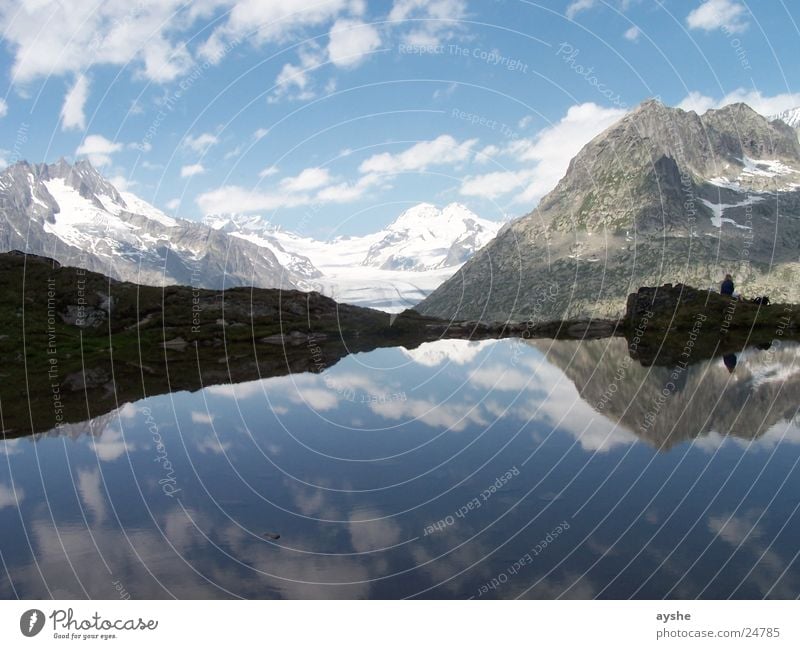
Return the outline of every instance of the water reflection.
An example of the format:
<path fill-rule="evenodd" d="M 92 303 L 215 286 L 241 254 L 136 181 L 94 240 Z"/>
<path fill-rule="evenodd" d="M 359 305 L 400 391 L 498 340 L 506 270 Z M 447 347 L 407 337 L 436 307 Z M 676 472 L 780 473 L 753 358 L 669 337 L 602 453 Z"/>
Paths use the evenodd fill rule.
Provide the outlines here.
<path fill-rule="evenodd" d="M 352 354 L 320 374 L 304 373 L 153 397 L 128 404 L 90 422 L 0 443 L 0 524 L 4 529 L 0 550 L 7 573 L 0 581 L 2 597 L 117 598 L 121 587 L 132 597 L 462 597 L 795 597 L 800 583 L 795 563 L 797 534 L 800 371 L 797 346 L 742 350 L 731 373 L 731 360 L 719 357 L 688 365 L 642 365 L 630 358 L 624 339 L 589 341 L 438 341 L 414 349 L 392 348 Z"/>

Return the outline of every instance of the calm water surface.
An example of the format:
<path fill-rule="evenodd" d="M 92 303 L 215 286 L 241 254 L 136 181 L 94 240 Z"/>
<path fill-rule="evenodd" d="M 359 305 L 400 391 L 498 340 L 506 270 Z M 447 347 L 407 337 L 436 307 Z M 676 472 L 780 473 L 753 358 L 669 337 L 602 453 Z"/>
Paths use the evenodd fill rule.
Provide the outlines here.
<path fill-rule="evenodd" d="M 796 417 L 800 396 L 800 352 L 787 344 L 687 366 L 644 367 L 629 358 L 624 339 L 585 342 L 441 341 L 412 350 L 389 348 L 349 356 L 321 374 L 301 374 L 160 396 L 125 405 L 101 418 L 35 437 L 0 442 L 0 596 L 33 598 L 235 598 L 516 598 L 796 598 L 800 592 L 800 432 Z"/>

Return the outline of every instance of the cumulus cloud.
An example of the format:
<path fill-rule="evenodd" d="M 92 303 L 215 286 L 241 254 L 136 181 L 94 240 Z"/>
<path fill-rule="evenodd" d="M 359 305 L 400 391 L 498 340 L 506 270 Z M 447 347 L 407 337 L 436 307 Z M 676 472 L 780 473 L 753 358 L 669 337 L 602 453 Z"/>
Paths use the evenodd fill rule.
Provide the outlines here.
<path fill-rule="evenodd" d="M 748 12 L 744 5 L 733 0 L 707 0 L 688 14 L 686 21 L 690 29 L 700 29 L 706 31 L 712 31 L 721 28 L 732 33 L 739 33 L 745 31 L 749 24 L 747 20 Z"/>
<path fill-rule="evenodd" d="M 258 175 L 262 178 L 270 177 L 279 173 L 279 168 L 274 165 L 270 165 L 261 170 Z"/>
<path fill-rule="evenodd" d="M 226 186 L 201 194 L 196 201 L 205 214 L 234 211 L 243 212 L 268 211 L 283 208 L 290 208 L 322 203 L 348 203 L 362 197 L 368 189 L 381 183 L 384 178 L 379 174 L 369 173 L 363 174 L 354 181 L 342 181 L 335 178 L 327 168 L 311 167 L 303 170 L 296 175 L 283 178 L 269 189 L 249 189 L 238 186 Z M 258 174 L 262 177 L 269 177 L 278 173 L 277 167 L 267 167 Z"/>
<path fill-rule="evenodd" d="M 269 211 L 281 208 L 291 208 L 310 204 L 313 199 L 307 194 L 290 194 L 280 191 L 263 191 L 232 185 L 202 193 L 197 199 L 197 203 L 205 215 L 232 211 L 241 212 Z"/>
<path fill-rule="evenodd" d="M 330 31 L 329 37 L 328 54 L 329 60 L 338 67 L 357 67 L 366 56 L 378 48 L 381 44 L 381 38 L 377 30 L 372 26 L 357 20 L 341 19 L 336 21 Z"/>
<path fill-rule="evenodd" d="M 94 134 L 86 137 L 76 151 L 76 156 L 86 156 L 93 166 L 99 167 L 107 165 L 111 163 L 111 155 L 123 149 L 124 145 L 122 143 L 112 142 L 103 136 L 98 134 Z"/>
<path fill-rule="evenodd" d="M 378 174 L 365 174 L 354 182 L 343 182 L 326 187 L 317 194 L 317 200 L 320 202 L 335 203 L 346 203 L 351 202 L 360 198 L 372 187 L 378 184 L 382 181 L 382 177 Z"/>
<path fill-rule="evenodd" d="M 529 204 L 536 201 L 553 188 L 565 173 L 571 160 L 585 144 L 623 116 L 626 111 L 618 108 L 607 108 L 590 102 L 571 107 L 560 121 L 543 129 L 532 138 L 521 138 L 512 142 L 502 152 L 521 163 L 533 163 L 523 168 L 465 177 L 460 191 L 463 195 L 493 198 L 515 192 L 515 202 Z"/>
<path fill-rule="evenodd" d="M 116 175 L 109 178 L 109 182 L 116 188 L 120 191 L 129 191 L 138 183 L 124 176 L 120 175 Z"/>
<path fill-rule="evenodd" d="M 594 7 L 596 3 L 596 0 L 575 0 L 568 5 L 565 14 L 570 20 L 574 19 L 580 12 L 588 10 Z"/>
<path fill-rule="evenodd" d="M 268 101 L 274 102 L 284 97 L 297 100 L 309 100 L 315 96 L 312 80 L 311 73 L 325 63 L 325 54 L 318 45 L 308 44 L 300 49 L 298 64 L 286 63 L 282 68 L 275 81 L 276 88 Z"/>
<path fill-rule="evenodd" d="M 205 173 L 206 169 L 201 163 L 195 163 L 197 164 L 186 165 L 181 168 L 180 172 L 181 178 L 186 178 L 191 177 Z"/>
<path fill-rule="evenodd" d="M 184 146 L 199 154 L 203 154 L 212 146 L 218 143 L 218 137 L 210 133 L 203 133 L 196 136 L 186 136 L 183 142 Z"/>
<path fill-rule="evenodd" d="M 496 172 L 466 177 L 462 183 L 460 193 L 465 196 L 483 197 L 489 199 L 494 199 L 514 191 L 527 191 L 527 185 L 535 176 L 535 171 L 531 169 L 522 169 L 524 170 Z"/>
<path fill-rule="evenodd" d="M 641 35 L 641 29 L 637 26 L 633 26 L 624 32 L 624 38 L 632 42 L 638 42 Z"/>
<path fill-rule="evenodd" d="M 329 170 L 324 168 L 314 167 L 305 169 L 296 176 L 282 179 L 280 184 L 281 188 L 288 192 L 301 192 L 316 189 L 327 185 L 331 182 L 331 178 Z"/>
<path fill-rule="evenodd" d="M 359 168 L 362 173 L 381 173 L 388 174 L 409 171 L 420 171 L 434 165 L 449 164 L 465 161 L 469 159 L 477 139 L 471 139 L 459 142 L 450 135 L 442 135 L 432 140 L 419 142 L 399 154 L 382 153 L 374 155 L 362 162 Z"/>
<path fill-rule="evenodd" d="M 84 110 L 89 90 L 89 81 L 85 75 L 78 75 L 74 83 L 65 95 L 65 99 L 61 110 L 62 130 L 74 129 L 85 130 L 85 114 Z"/>
<path fill-rule="evenodd" d="M 771 96 L 763 95 L 761 91 L 739 88 L 718 99 L 713 98 L 696 91 L 691 92 L 677 106 L 684 110 L 692 110 L 700 114 L 710 109 L 716 109 L 734 103 L 743 102 L 765 117 L 769 117 L 789 109 L 800 106 L 800 93 L 782 93 Z"/>
<path fill-rule="evenodd" d="M 459 22 L 467 15 L 467 8 L 465 0 L 395 0 L 388 17 L 389 21 L 396 21 L 401 24 L 405 21 L 414 21 L 407 23 L 411 26 L 408 32 L 401 36 L 402 40 L 409 45 L 431 47 L 440 44 L 445 38 L 452 37 L 459 27 Z"/>
<path fill-rule="evenodd" d="M 288 43 L 303 30 L 310 27 L 317 27 L 336 17 L 349 7 L 347 0 L 294 0 L 290 2 L 266 2 L 255 0 L 241 0 L 235 2 L 226 19 L 210 36 L 203 50 L 211 61 L 217 62 L 225 43 L 235 42 L 240 39 L 249 38 L 258 45 L 268 42 Z"/>
<path fill-rule="evenodd" d="M 26 82 L 53 75 L 80 74 L 93 65 L 103 64 L 120 65 L 132 64 L 137 73 L 152 81 L 160 82 L 171 81 L 191 66 L 192 61 L 182 41 L 174 35 L 177 27 L 192 23 L 198 16 L 197 11 L 181 0 L 167 0 L 135 4 L 123 2 L 83 3 L 66 3 L 54 0 L 21 3 L 3 0 L 0 6 L 0 28 L 13 56 L 12 79 L 16 82 Z"/>

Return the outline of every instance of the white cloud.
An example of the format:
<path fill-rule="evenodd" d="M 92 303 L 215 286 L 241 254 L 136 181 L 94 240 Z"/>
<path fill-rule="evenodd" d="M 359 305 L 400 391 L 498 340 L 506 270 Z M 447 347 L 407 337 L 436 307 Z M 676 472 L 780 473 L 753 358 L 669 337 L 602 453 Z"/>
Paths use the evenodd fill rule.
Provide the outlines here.
<path fill-rule="evenodd" d="M 319 26 L 336 17 L 348 8 L 347 0 L 295 0 L 288 2 L 253 0 L 238 0 L 227 15 L 227 20 L 212 33 L 203 50 L 211 61 L 218 62 L 225 43 L 245 38 L 252 39 L 257 46 L 267 42 L 289 43 L 306 28 Z"/>
<path fill-rule="evenodd" d="M 268 190 L 252 190 L 237 186 L 227 186 L 201 194 L 196 201 L 205 215 L 233 211 L 242 213 L 291 208 L 320 203 L 346 203 L 361 198 L 368 188 L 380 182 L 381 178 L 378 174 L 365 174 L 353 183 L 342 182 L 338 184 L 327 185 L 333 180 L 328 170 L 321 168 L 307 168 L 296 176 L 282 179 L 278 186 Z"/>
<path fill-rule="evenodd" d="M 181 201 L 179 198 L 175 198 L 168 201 L 166 204 L 167 209 L 172 210 L 172 211 L 176 210 L 180 207 L 181 203 Z"/>
<path fill-rule="evenodd" d="M 569 4 L 564 15 L 571 20 L 574 19 L 577 14 L 590 9 L 594 7 L 596 0 L 575 0 Z"/>
<path fill-rule="evenodd" d="M 130 191 L 138 183 L 124 176 L 120 175 L 116 175 L 109 178 L 109 182 L 116 188 L 120 191 Z"/>
<path fill-rule="evenodd" d="M 700 115 L 710 109 L 722 107 L 734 103 L 745 103 L 765 117 L 769 117 L 786 110 L 800 106 L 800 93 L 784 93 L 772 96 L 765 96 L 760 91 L 738 88 L 718 100 L 693 91 L 677 105 L 684 110 L 693 110 Z"/>
<path fill-rule="evenodd" d="M 476 155 L 475 161 L 479 163 L 488 163 L 501 154 L 502 150 L 498 145 L 490 144 L 481 149 Z"/>
<path fill-rule="evenodd" d="M 455 33 L 459 26 L 458 21 L 462 20 L 467 14 L 467 8 L 465 0 L 395 0 L 387 20 L 400 22 L 409 21 L 410 29 L 402 38 L 405 44 L 419 46 L 430 47 L 440 44 L 443 39 L 452 37 Z"/>
<path fill-rule="evenodd" d="M 332 27 L 329 35 L 328 56 L 331 62 L 338 67 L 354 67 L 359 65 L 365 57 L 381 45 L 381 39 L 377 30 L 372 26 L 357 20 L 339 19 Z"/>
<path fill-rule="evenodd" d="M 259 172 L 259 177 L 264 178 L 269 177 L 275 175 L 279 173 L 279 169 L 276 165 L 271 165 L 266 167 Z"/>
<path fill-rule="evenodd" d="M 686 111 L 693 111 L 699 114 L 702 114 L 716 105 L 715 100 L 696 91 L 691 91 L 676 107 Z"/>
<path fill-rule="evenodd" d="M 205 215 L 226 212 L 243 212 L 268 211 L 283 208 L 291 208 L 309 204 L 312 200 L 310 196 L 303 194 L 287 194 L 286 192 L 253 190 L 233 185 L 229 185 L 201 194 L 197 199 L 197 203 Z"/>
<path fill-rule="evenodd" d="M 26 83 L 41 77 L 83 73 L 93 65 L 132 65 L 135 71 L 149 80 L 160 82 L 173 80 L 191 66 L 192 61 L 181 40 L 174 36 L 177 27 L 188 27 L 199 15 L 182 0 L 136 3 L 118 1 L 97 3 L 85 2 L 65 2 L 42 0 L 21 3 L 5 0 L 0 13 L 0 30 L 13 56 L 12 77 L 14 82 Z"/>
<path fill-rule="evenodd" d="M 739 33 L 745 31 L 749 24 L 747 20 L 748 12 L 744 5 L 733 0 L 707 0 L 688 14 L 686 21 L 688 26 L 692 29 L 701 29 L 707 31 L 712 31 L 721 28 L 732 33 Z"/>
<path fill-rule="evenodd" d="M 186 136 L 183 142 L 184 146 L 194 151 L 199 154 L 202 154 L 212 146 L 218 143 L 218 138 L 214 135 L 210 133 L 203 133 L 197 136 Z"/>
<path fill-rule="evenodd" d="M 181 177 L 184 178 L 191 177 L 205 173 L 206 170 L 202 164 L 196 163 L 197 164 L 186 165 L 181 168 L 180 173 Z"/>
<path fill-rule="evenodd" d="M 360 198 L 364 195 L 369 188 L 381 182 L 382 178 L 379 174 L 374 174 L 370 173 L 364 175 L 354 183 L 349 183 L 345 182 L 323 188 L 317 195 L 318 202 L 343 203 L 351 202 Z"/>
<path fill-rule="evenodd" d="M 2 98 L 0 98 L 0 118 L 5 117 L 7 113 L 8 109 L 8 106 L 6 100 Z"/>
<path fill-rule="evenodd" d="M 624 32 L 624 38 L 632 42 L 638 42 L 641 35 L 641 29 L 637 26 L 633 26 Z"/>
<path fill-rule="evenodd" d="M 325 63 L 325 55 L 317 45 L 307 45 L 300 50 L 298 64 L 286 63 L 282 68 L 275 81 L 276 88 L 269 101 L 273 103 L 283 97 L 287 97 L 291 99 L 308 101 L 316 95 L 312 87 L 311 73 Z"/>
<path fill-rule="evenodd" d="M 74 83 L 67 93 L 61 110 L 62 130 L 74 129 L 85 130 L 85 116 L 84 109 L 89 90 L 89 81 L 85 75 L 78 75 Z"/>
<path fill-rule="evenodd" d="M 328 169 L 316 167 L 304 169 L 298 176 L 283 178 L 280 184 L 282 189 L 291 193 L 308 191 L 328 185 L 331 181 L 331 177 Z"/>
<path fill-rule="evenodd" d="M 94 134 L 86 137 L 81 145 L 76 149 L 76 156 L 86 156 L 93 166 L 99 167 L 107 165 L 111 163 L 111 155 L 123 149 L 124 145 L 122 143 L 112 142 L 101 135 Z"/>
<path fill-rule="evenodd" d="M 442 135 L 432 140 L 419 142 L 399 154 L 382 153 L 374 155 L 362 162 L 359 168 L 362 173 L 380 173 L 389 174 L 407 171 L 416 171 L 423 170 L 432 165 L 450 164 L 467 160 L 470 156 L 477 139 L 471 139 L 460 143 L 449 135 Z"/>
<path fill-rule="evenodd" d="M 490 200 L 514 191 L 521 192 L 527 190 L 527 184 L 534 178 L 534 170 L 527 169 L 516 171 L 494 172 L 486 174 L 466 177 L 463 181 L 460 191 L 461 195 L 483 197 Z"/>
<path fill-rule="evenodd" d="M 529 204 L 535 202 L 554 187 L 565 173 L 571 160 L 585 144 L 623 116 L 626 110 L 602 107 L 590 102 L 572 106 L 560 121 L 543 129 L 534 137 L 515 140 L 505 148 L 504 153 L 520 162 L 533 164 L 522 169 L 499 172 L 465 178 L 460 191 L 463 195 L 478 196 L 482 195 L 492 198 L 515 192 L 515 202 Z"/>
<path fill-rule="evenodd" d="M 257 141 L 258 141 L 262 139 L 269 133 L 269 129 L 267 128 L 258 128 L 253 134 L 253 139 Z"/>

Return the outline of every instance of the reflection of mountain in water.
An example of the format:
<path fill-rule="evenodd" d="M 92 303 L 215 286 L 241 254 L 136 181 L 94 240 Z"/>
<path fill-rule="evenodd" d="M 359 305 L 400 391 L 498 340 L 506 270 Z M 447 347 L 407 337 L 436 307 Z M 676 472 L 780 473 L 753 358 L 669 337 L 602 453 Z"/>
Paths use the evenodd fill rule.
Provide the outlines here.
<path fill-rule="evenodd" d="M 630 357 L 625 339 L 613 338 L 593 341 L 560 341 L 556 344 L 546 341 L 532 343 L 540 350 L 573 381 L 581 397 L 597 410 L 656 446 L 666 449 L 678 443 L 713 432 L 755 440 L 777 423 L 794 417 L 800 403 L 800 347 L 794 344 L 775 345 L 767 350 L 749 349 L 738 355 L 734 370 L 720 357 L 684 367 L 680 365 L 644 367 Z"/>

